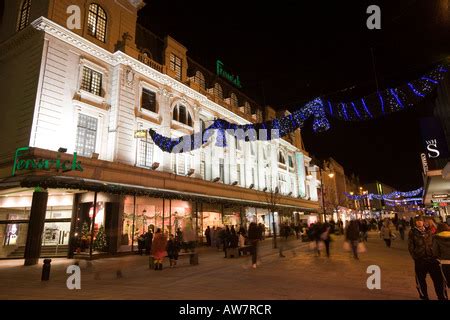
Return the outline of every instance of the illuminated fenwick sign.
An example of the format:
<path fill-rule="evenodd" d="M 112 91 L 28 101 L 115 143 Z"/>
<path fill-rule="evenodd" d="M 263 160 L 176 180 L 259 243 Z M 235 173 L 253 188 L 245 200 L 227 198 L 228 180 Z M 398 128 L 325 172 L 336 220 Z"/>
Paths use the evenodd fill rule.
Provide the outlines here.
<path fill-rule="evenodd" d="M 224 65 L 222 61 L 218 60 L 216 62 L 216 74 L 226 79 L 232 83 L 237 87 L 241 89 L 242 87 L 239 76 L 236 76 L 224 70 Z"/>
<path fill-rule="evenodd" d="M 44 170 L 48 171 L 52 169 L 58 171 L 62 170 L 62 172 L 74 171 L 78 171 L 83 172 L 83 168 L 80 161 L 77 161 L 77 154 L 78 153 L 74 152 L 72 160 L 61 161 L 59 151 L 56 159 L 19 159 L 29 152 L 29 147 L 25 147 L 16 149 L 12 171 L 12 177 L 19 171 L 26 170 Z"/>

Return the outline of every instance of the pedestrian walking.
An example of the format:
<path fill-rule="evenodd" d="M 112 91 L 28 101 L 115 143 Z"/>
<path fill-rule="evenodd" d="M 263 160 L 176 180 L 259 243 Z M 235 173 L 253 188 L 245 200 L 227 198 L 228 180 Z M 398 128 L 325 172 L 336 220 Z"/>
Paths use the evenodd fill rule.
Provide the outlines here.
<path fill-rule="evenodd" d="M 207 226 L 207 229 L 205 231 L 205 235 L 207 242 L 207 246 L 211 246 L 211 231 L 210 226 Z"/>
<path fill-rule="evenodd" d="M 390 248 L 393 237 L 393 235 L 390 227 L 390 223 L 389 219 L 385 219 L 384 223 L 383 221 L 383 225 L 381 228 L 380 235 L 381 237 L 384 241 L 387 247 Z"/>
<path fill-rule="evenodd" d="M 436 294 L 439 300 L 447 300 L 447 294 L 442 273 L 440 267 L 438 260 L 434 257 L 432 241 L 433 241 L 432 235 L 430 229 L 425 228 L 423 217 L 417 217 L 415 223 L 415 227 L 410 230 L 408 240 L 408 249 L 412 258 L 413 258 L 415 266 L 416 284 L 420 299 L 425 300 L 429 300 L 428 292 L 427 289 L 426 276 L 429 273 L 433 282 Z"/>
<path fill-rule="evenodd" d="M 322 225 L 319 221 L 319 223 L 316 223 L 313 227 L 313 231 L 312 231 L 314 242 L 315 240 L 315 247 L 317 254 L 317 256 L 320 256 L 320 251 L 322 243 L 321 235 L 322 233 Z"/>
<path fill-rule="evenodd" d="M 351 220 L 347 228 L 346 233 L 346 239 L 348 242 L 352 250 L 354 259 L 359 260 L 358 253 L 357 249 L 359 241 L 359 229 L 358 222 L 355 220 Z"/>
<path fill-rule="evenodd" d="M 252 267 L 256 269 L 257 258 L 258 244 L 260 237 L 260 232 L 258 226 L 255 222 L 251 222 L 249 226 L 248 233 L 248 237 L 250 244 L 252 247 Z"/>
<path fill-rule="evenodd" d="M 447 286 L 448 288 L 450 285 L 450 227 L 445 223 L 440 223 L 437 228 L 437 233 L 433 237 L 433 255 L 437 258 L 441 265 L 441 268 L 445 278 Z"/>
<path fill-rule="evenodd" d="M 148 231 L 145 235 L 144 245 L 145 247 L 145 254 L 148 255 L 150 254 L 152 243 L 153 238 L 153 234 L 151 229 L 149 226 Z"/>
<path fill-rule="evenodd" d="M 405 237 L 406 222 L 404 218 L 400 220 L 398 225 L 398 229 L 400 236 L 401 240 L 404 241 Z"/>
<path fill-rule="evenodd" d="M 280 231 L 280 236 L 279 253 L 279 257 L 285 257 L 283 253 L 284 250 L 289 248 L 290 250 L 293 247 L 289 246 L 288 240 L 291 233 L 291 229 L 289 225 L 286 223 L 285 223 L 281 226 Z M 293 254 L 295 257 L 295 251 L 294 249 Z"/>
<path fill-rule="evenodd" d="M 328 223 L 326 222 L 323 224 L 321 236 L 320 237 L 323 242 L 325 246 L 326 252 L 326 254 L 329 259 L 330 255 L 330 251 L 331 233 L 332 228 L 331 225 Z"/>
<path fill-rule="evenodd" d="M 143 252 L 145 248 L 145 234 L 141 234 L 138 238 L 138 253 L 139 255 L 143 255 Z"/>
<path fill-rule="evenodd" d="M 162 233 L 160 228 L 158 228 L 155 234 L 152 245 L 151 253 L 154 258 L 155 264 L 155 270 L 162 270 L 163 266 L 163 260 L 167 253 L 166 249 L 167 245 L 167 241 L 164 234 Z"/>
<path fill-rule="evenodd" d="M 170 268 L 172 268 L 176 266 L 179 254 L 179 252 L 181 248 L 181 244 L 175 239 L 174 235 L 171 234 L 167 243 L 166 252 L 167 250 L 167 255 L 169 258 L 170 264 Z"/>
<path fill-rule="evenodd" d="M 215 226 L 214 225 L 210 232 L 211 246 L 213 249 L 216 245 L 216 237 L 217 231 Z"/>

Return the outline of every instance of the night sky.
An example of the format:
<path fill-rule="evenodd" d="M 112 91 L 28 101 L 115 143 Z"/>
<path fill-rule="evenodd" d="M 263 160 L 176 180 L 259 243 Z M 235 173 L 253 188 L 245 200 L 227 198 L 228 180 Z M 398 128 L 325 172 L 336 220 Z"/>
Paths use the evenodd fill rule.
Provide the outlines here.
<path fill-rule="evenodd" d="M 216 59 L 221 59 L 229 70 L 240 76 L 244 91 L 260 104 L 293 110 L 316 96 L 325 96 L 330 99 L 354 100 L 376 91 L 374 64 L 380 90 L 414 79 L 429 70 L 438 62 L 445 58 L 449 48 L 448 17 L 450 13 L 446 0 L 344 1 L 317 0 L 311 1 L 272 1 L 266 2 L 249 0 L 205 1 L 148 0 L 147 5 L 140 13 L 140 23 L 161 37 L 169 34 L 188 48 L 188 56 L 213 71 Z M 433 113 L 433 96 L 427 101 L 411 109 L 370 121 L 358 123 L 348 123 L 332 120 L 332 129 L 324 133 L 314 133 L 309 122 L 302 131 L 307 151 L 320 158 L 331 156 L 344 166 L 346 173 L 355 173 L 364 182 L 379 180 L 401 190 L 414 189 L 422 185 L 420 154 L 422 150 L 419 127 L 419 119 Z M 366 26 L 366 8 L 372 4 L 380 5 L 382 13 L 382 30 L 368 30 Z"/>

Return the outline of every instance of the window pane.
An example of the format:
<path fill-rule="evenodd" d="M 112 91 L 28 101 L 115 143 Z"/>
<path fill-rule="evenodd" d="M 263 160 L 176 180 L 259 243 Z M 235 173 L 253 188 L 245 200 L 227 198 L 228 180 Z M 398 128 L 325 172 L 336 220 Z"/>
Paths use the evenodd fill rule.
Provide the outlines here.
<path fill-rule="evenodd" d="M 154 112 L 156 112 L 156 94 L 153 92 L 149 90 L 145 89 L 143 89 L 142 94 L 141 108 L 147 110 Z"/>
<path fill-rule="evenodd" d="M 139 147 L 139 152 L 138 165 L 144 167 L 149 168 L 152 166 L 153 162 L 153 150 L 154 146 L 152 142 L 144 140 L 140 140 Z"/>
<path fill-rule="evenodd" d="M 79 118 L 77 131 L 76 150 L 79 155 L 87 157 L 91 157 L 95 150 L 96 140 L 98 121 L 97 119 L 80 113 Z"/>
<path fill-rule="evenodd" d="M 187 124 L 186 112 L 186 108 L 183 106 L 179 106 L 179 122 L 184 123 L 182 124 Z"/>

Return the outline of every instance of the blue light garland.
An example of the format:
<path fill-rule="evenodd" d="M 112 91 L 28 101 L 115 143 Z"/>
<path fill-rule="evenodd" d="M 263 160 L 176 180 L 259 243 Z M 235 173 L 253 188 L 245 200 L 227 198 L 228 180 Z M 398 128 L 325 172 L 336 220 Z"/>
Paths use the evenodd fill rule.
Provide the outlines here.
<path fill-rule="evenodd" d="M 204 144 L 217 132 L 216 139 L 216 146 L 227 147 L 226 135 L 227 130 L 233 131 L 240 130 L 245 134 L 235 137 L 239 140 L 249 141 L 278 139 L 302 127 L 308 119 L 313 118 L 313 132 L 320 132 L 330 130 L 330 124 L 327 115 L 345 121 L 359 121 L 371 119 L 384 115 L 389 112 L 395 112 L 417 103 L 436 88 L 437 84 L 441 81 L 448 70 L 442 66 L 439 66 L 432 71 L 418 79 L 396 88 L 383 90 L 359 99 L 364 109 L 365 113 L 360 113 L 358 109 L 358 102 L 338 102 L 333 111 L 333 102 L 318 97 L 284 117 L 261 123 L 241 125 L 234 124 L 222 119 L 213 120 L 212 125 L 200 132 L 174 139 L 159 134 L 150 128 L 149 133 L 155 144 L 164 152 L 179 153 L 191 151 L 199 148 Z M 374 107 L 370 108 L 369 105 L 381 107 L 381 113 Z M 347 109 L 347 103 L 353 107 L 353 111 Z M 260 133 L 262 129 L 267 133 Z M 275 134 L 272 130 L 277 130 Z"/>
<path fill-rule="evenodd" d="M 374 200 L 372 199 L 381 200 L 394 200 L 398 198 L 408 198 L 415 197 L 423 193 L 423 189 L 421 186 L 421 188 L 411 191 L 407 192 L 403 192 L 395 191 L 391 193 L 383 195 L 382 195 L 371 193 L 360 195 L 351 195 L 348 193 L 343 193 L 351 200 L 357 200 L 357 201 L 365 199 Z"/>

